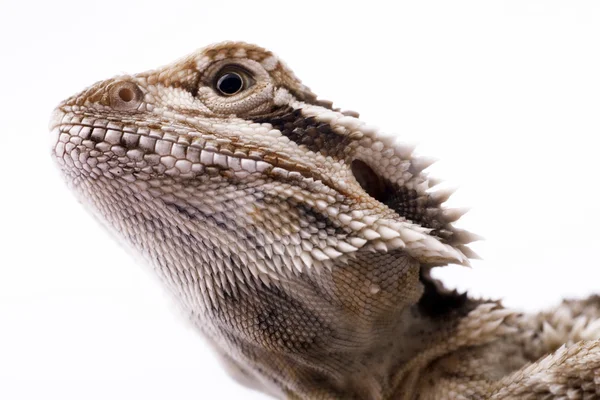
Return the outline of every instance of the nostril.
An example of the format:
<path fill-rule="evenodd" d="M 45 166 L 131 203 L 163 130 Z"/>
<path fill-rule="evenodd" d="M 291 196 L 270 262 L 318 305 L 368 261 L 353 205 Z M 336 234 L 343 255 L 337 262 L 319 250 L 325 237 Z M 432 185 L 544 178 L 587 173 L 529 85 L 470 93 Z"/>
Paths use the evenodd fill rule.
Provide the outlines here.
<path fill-rule="evenodd" d="M 135 95 L 132 89 L 128 88 L 121 88 L 118 93 L 119 98 L 123 101 L 125 102 L 129 102 L 133 100 L 135 96 Z"/>
<path fill-rule="evenodd" d="M 375 172 L 368 164 L 360 160 L 354 160 L 351 164 L 351 170 L 355 178 L 362 188 L 372 197 L 381 202 L 385 203 L 390 195 L 385 181 L 379 176 Z"/>

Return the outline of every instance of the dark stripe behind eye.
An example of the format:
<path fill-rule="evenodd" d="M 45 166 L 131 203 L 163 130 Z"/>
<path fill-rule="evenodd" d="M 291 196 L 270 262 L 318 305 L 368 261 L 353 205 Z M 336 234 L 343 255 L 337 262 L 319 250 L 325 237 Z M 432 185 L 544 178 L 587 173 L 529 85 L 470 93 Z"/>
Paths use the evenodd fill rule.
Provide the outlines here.
<path fill-rule="evenodd" d="M 269 123 L 296 144 L 306 146 L 309 150 L 338 159 L 344 158 L 344 152 L 350 141 L 348 137 L 334 132 L 329 124 L 317 121 L 314 117 L 307 117 L 302 114 L 302 110 L 289 107 L 260 117 L 253 119 L 254 122 L 261 123 Z"/>

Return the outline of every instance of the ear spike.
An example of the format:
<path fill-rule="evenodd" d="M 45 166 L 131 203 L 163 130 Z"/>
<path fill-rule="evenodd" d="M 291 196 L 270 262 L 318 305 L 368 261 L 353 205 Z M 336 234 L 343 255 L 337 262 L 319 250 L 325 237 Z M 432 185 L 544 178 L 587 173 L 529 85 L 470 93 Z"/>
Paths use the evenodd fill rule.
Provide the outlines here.
<path fill-rule="evenodd" d="M 457 189 L 456 187 L 449 187 L 445 188 L 439 189 L 438 190 L 430 193 L 430 201 L 433 203 L 437 204 L 441 204 L 447 201 L 449 198 Z"/>
<path fill-rule="evenodd" d="M 428 177 L 427 181 L 429 185 L 429 188 L 432 188 L 442 183 L 443 181 L 442 179 L 434 177 Z"/>
<path fill-rule="evenodd" d="M 469 260 L 469 259 L 466 258 L 459 262 L 455 264 L 460 265 L 468 268 L 472 268 L 472 266 Z"/>
<path fill-rule="evenodd" d="M 422 240 L 423 243 L 429 250 L 439 252 L 444 252 L 447 250 L 446 246 L 436 239 L 430 236 L 426 236 L 424 240 Z"/>
<path fill-rule="evenodd" d="M 429 189 L 429 183 L 427 181 L 423 181 L 423 182 L 417 185 L 416 187 L 419 192 L 424 192 Z"/>
<path fill-rule="evenodd" d="M 438 161 L 438 159 L 434 157 L 419 156 L 412 159 L 411 162 L 410 172 L 414 174 L 417 174 L 426 169 Z"/>
<path fill-rule="evenodd" d="M 328 100 L 322 99 L 317 99 L 316 101 L 318 105 L 329 109 L 333 108 L 333 102 Z"/>
<path fill-rule="evenodd" d="M 454 228 L 451 240 L 452 242 L 458 244 L 468 244 L 476 241 L 485 240 L 482 236 L 476 234 L 465 230 Z"/>
<path fill-rule="evenodd" d="M 467 207 L 462 207 L 464 208 L 453 208 L 443 209 L 441 214 L 442 214 L 443 219 L 447 222 L 454 222 L 461 218 L 464 215 L 471 209 Z"/>
<path fill-rule="evenodd" d="M 416 147 L 416 144 L 412 143 L 400 142 L 396 142 L 396 150 L 400 157 L 404 159 L 409 159 L 414 151 Z"/>
<path fill-rule="evenodd" d="M 404 229 L 400 231 L 400 233 L 403 241 L 406 243 L 416 242 L 424 240 L 426 236 L 424 234 L 416 232 L 412 230 L 408 229 Z"/>
<path fill-rule="evenodd" d="M 461 251 L 464 255 L 470 259 L 478 260 L 482 260 L 482 257 L 481 257 L 469 247 L 464 245 L 456 245 L 457 249 Z"/>
<path fill-rule="evenodd" d="M 353 117 L 355 118 L 359 118 L 359 113 L 355 111 L 349 110 L 343 110 L 339 112 L 345 116 Z"/>

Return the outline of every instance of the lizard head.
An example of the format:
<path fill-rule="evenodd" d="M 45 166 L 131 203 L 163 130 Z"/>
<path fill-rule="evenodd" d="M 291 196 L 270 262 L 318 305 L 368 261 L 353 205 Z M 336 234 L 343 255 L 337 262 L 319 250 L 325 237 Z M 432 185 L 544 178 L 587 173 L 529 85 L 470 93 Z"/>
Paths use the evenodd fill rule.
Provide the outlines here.
<path fill-rule="evenodd" d="M 403 274 L 412 276 L 405 286 L 418 286 L 418 270 L 451 263 L 465 264 L 471 253 L 465 245 L 476 237 L 451 225 L 462 213 L 442 206 L 449 193 L 431 190 L 435 182 L 424 172 L 431 160 L 413 154 L 413 147 L 362 122 L 356 113 L 339 111 L 328 102 L 319 100 L 271 51 L 243 43 L 223 43 L 206 48 L 159 70 L 109 79 L 96 84 L 58 105 L 50 125 L 55 137 L 53 155 L 76 192 L 97 214 L 138 250 L 152 260 L 159 274 L 194 313 L 221 310 L 227 298 L 276 286 L 282 302 L 308 298 L 309 289 L 301 296 L 289 292 L 313 285 L 317 277 L 329 270 L 335 277 L 328 285 L 337 286 L 334 269 L 380 263 L 397 270 L 388 276 L 397 283 Z M 363 279 L 370 282 L 364 296 L 375 296 L 380 290 L 377 273 Z M 412 290 L 409 301 L 415 302 L 423 290 Z M 392 296 L 390 307 L 398 307 Z"/>

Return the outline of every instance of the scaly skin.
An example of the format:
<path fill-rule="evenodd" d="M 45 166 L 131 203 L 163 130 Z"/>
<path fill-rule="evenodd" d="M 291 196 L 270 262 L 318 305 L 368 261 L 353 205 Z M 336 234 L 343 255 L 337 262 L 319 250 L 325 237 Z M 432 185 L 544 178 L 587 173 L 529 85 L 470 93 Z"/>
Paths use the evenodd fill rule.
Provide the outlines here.
<path fill-rule="evenodd" d="M 504 309 L 499 303 L 472 299 L 447 290 L 429 276 L 430 268 L 451 263 L 466 264 L 474 254 L 466 245 L 478 237 L 451 225 L 464 212 L 442 207 L 450 193 L 430 189 L 436 184 L 423 171 L 432 161 L 413 155 L 413 148 L 362 123 L 355 112 L 341 112 L 318 98 L 271 52 L 245 43 L 223 43 L 208 47 L 158 70 L 101 81 L 57 106 L 50 127 L 56 139 L 52 154 L 75 192 L 118 236 L 146 257 L 167 287 L 222 356 L 225 367 L 241 382 L 278 398 L 309 399 L 600 398 L 600 300 L 567 302 L 550 312 L 529 317 Z M 219 83 L 220 78 L 233 72 L 233 90 Z"/>

